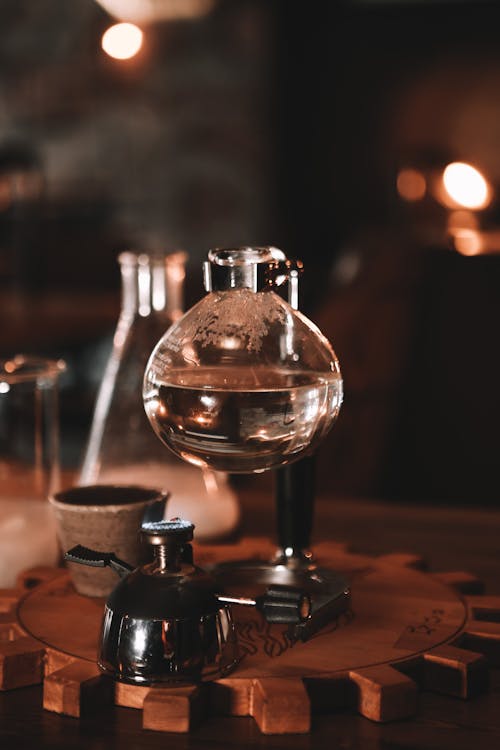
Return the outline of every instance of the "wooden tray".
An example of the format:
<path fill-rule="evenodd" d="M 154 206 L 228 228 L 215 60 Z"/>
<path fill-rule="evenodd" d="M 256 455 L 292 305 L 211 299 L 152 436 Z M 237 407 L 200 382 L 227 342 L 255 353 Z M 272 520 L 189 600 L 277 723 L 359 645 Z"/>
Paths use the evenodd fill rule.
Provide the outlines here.
<path fill-rule="evenodd" d="M 352 554 L 340 545 L 322 544 L 314 548 L 319 562 L 344 574 L 352 585 L 352 611 L 326 627 L 305 643 L 291 643 L 285 626 L 267 624 L 252 610 L 233 608 L 243 657 L 236 670 L 227 678 L 206 684 L 181 687 L 136 687 L 110 681 L 100 674 L 95 662 L 104 601 L 77 595 L 64 569 L 36 569 L 22 575 L 17 589 L 0 591 L 0 689 L 6 690 L 43 681 L 44 709 L 78 717 L 107 702 L 142 710 L 144 728 L 185 733 L 207 715 L 253 716 L 263 734 L 309 732 L 312 711 L 330 711 L 343 706 L 355 706 L 364 717 L 381 722 L 408 717 L 415 713 L 418 689 L 434 690 L 466 699 L 488 688 L 488 663 L 500 664 L 500 597 L 484 597 L 480 581 L 465 573 L 426 574 L 421 559 L 398 553 L 375 558 Z M 196 546 L 196 562 L 202 565 L 218 560 L 252 557 L 270 558 L 273 550 L 269 540 L 253 539 L 237 545 L 214 547 Z"/>

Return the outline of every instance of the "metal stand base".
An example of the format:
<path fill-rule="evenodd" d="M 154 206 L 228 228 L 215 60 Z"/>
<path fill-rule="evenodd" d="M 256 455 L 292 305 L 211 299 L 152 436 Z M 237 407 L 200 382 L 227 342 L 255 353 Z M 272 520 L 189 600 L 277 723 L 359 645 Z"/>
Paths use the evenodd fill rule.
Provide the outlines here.
<path fill-rule="evenodd" d="M 312 607 L 311 616 L 305 621 L 289 626 L 289 635 L 294 640 L 306 640 L 323 627 L 333 621 L 341 614 L 349 610 L 351 597 L 350 587 L 346 579 L 334 571 L 316 565 L 307 558 L 286 558 L 280 557 L 275 561 L 249 560 L 231 561 L 215 564 L 209 570 L 226 594 L 245 595 L 261 593 L 265 588 L 278 584 L 297 588 L 310 595 Z"/>

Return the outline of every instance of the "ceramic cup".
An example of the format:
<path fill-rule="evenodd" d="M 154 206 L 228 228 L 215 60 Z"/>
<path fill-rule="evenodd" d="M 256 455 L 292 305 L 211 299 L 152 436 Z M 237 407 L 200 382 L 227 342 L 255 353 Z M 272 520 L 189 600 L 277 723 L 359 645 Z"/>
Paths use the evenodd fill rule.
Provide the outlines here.
<path fill-rule="evenodd" d="M 139 533 L 143 517 L 149 506 L 165 499 L 165 494 L 157 489 L 133 485 L 90 485 L 70 487 L 49 497 L 56 521 L 59 540 L 63 554 L 73 547 L 79 544 L 99 552 L 112 552 L 120 559 L 136 567 L 146 562 L 148 558 L 146 548 L 141 543 Z M 67 567 L 76 591 L 82 595 L 94 597 L 106 597 L 118 583 L 118 575 L 108 567 L 101 568 L 66 562 Z"/>

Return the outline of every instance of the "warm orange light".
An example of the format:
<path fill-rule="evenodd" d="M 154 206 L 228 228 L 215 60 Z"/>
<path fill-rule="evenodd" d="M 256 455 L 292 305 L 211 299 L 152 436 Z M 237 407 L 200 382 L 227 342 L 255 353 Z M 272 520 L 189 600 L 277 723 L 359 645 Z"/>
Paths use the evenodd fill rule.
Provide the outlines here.
<path fill-rule="evenodd" d="M 452 234 L 462 229 L 478 230 L 479 226 L 477 215 L 469 210 L 457 210 L 450 212 L 448 220 L 448 229 Z"/>
<path fill-rule="evenodd" d="M 397 177 L 397 190 L 401 198 L 410 202 L 414 202 L 422 199 L 425 195 L 427 187 L 424 175 L 418 170 L 410 168 L 404 168 L 399 173 Z"/>
<path fill-rule="evenodd" d="M 116 59 L 122 60 L 129 59 L 136 55 L 142 47 L 143 37 L 143 33 L 140 28 L 133 24 L 129 23 L 118 23 L 108 28 L 103 35 L 101 42 L 102 49 L 110 56 Z"/>
<path fill-rule="evenodd" d="M 474 256 L 480 254 L 483 250 L 483 244 L 481 235 L 478 231 L 467 229 L 462 229 L 455 232 L 453 237 L 455 249 L 461 254 L 467 256 Z"/>
<path fill-rule="evenodd" d="M 125 20 L 142 25 L 150 24 L 161 21 L 172 21 L 182 19 L 193 19 L 208 14 L 215 5 L 215 0 L 96 0 L 109 15 L 120 20 Z"/>
<path fill-rule="evenodd" d="M 456 204 L 465 208 L 474 209 L 481 209 L 485 207 L 490 203 L 491 197 L 491 190 L 486 180 L 480 172 L 475 167 L 463 162 L 455 162 L 448 165 L 444 170 L 442 179 L 445 190 L 449 198 Z"/>

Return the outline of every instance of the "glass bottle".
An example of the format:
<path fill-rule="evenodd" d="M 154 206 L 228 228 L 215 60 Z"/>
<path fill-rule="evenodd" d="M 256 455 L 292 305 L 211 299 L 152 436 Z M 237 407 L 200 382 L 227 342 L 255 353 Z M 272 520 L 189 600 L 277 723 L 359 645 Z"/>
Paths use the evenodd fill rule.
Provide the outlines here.
<path fill-rule="evenodd" d="M 155 344 L 169 326 L 182 315 L 186 254 L 182 252 L 155 255 L 124 252 L 119 257 L 122 282 L 122 308 L 114 336 L 112 349 L 98 393 L 90 432 L 78 484 L 140 484 L 171 492 L 166 511 L 167 517 L 180 516 L 195 524 L 198 540 L 216 539 L 232 532 L 239 522 L 239 503 L 226 474 L 189 465 L 163 449 L 151 428 L 145 413 L 141 391 L 145 366 Z"/>
<path fill-rule="evenodd" d="M 55 521 L 47 498 L 60 487 L 59 436 L 59 381 L 66 368 L 65 362 L 19 354 L 8 359 L 0 360 L 0 587 L 14 587 L 19 572 L 35 566 L 57 566 L 60 556 Z"/>
<path fill-rule="evenodd" d="M 205 284 L 208 294 L 170 327 L 152 352 L 145 374 L 143 394 L 146 412 L 157 435 L 172 450 L 185 461 L 198 466 L 236 473 L 260 472 L 294 462 L 313 451 L 334 423 L 342 402 L 342 380 L 338 361 L 330 344 L 315 325 L 272 289 L 291 278 L 291 264 L 277 248 L 244 248 L 211 250 L 205 268 Z"/>

